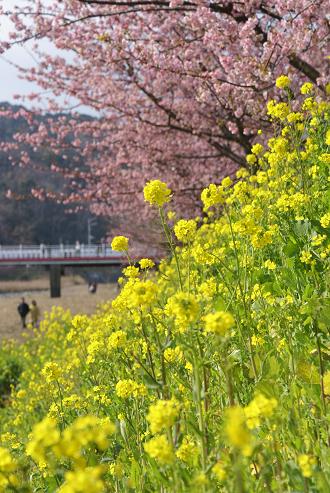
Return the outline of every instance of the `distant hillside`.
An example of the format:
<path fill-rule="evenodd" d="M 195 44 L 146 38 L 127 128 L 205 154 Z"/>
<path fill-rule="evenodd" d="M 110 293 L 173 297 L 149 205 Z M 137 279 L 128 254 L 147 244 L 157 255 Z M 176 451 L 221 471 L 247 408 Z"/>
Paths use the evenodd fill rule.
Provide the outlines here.
<path fill-rule="evenodd" d="M 87 225 L 91 215 L 87 210 L 74 214 L 68 213 L 68 207 L 50 201 L 42 202 L 33 199 L 17 200 L 5 198 L 8 189 L 13 189 L 17 195 L 28 196 L 31 188 L 46 187 L 51 183 L 53 189 L 60 191 L 63 183 L 60 178 L 55 178 L 50 173 L 37 171 L 31 167 L 23 168 L 12 166 L 8 158 L 4 153 L 0 153 L 0 244 L 17 244 L 38 243 L 53 244 L 60 242 L 67 243 L 74 243 L 77 239 L 82 243 L 87 243 Z M 26 122 L 23 118 L 6 118 L 0 116 L 0 141 L 12 142 L 15 133 L 28 130 Z M 100 241 L 106 234 L 110 224 L 103 218 L 96 218 L 92 231 L 94 241 Z M 38 155 L 38 161 L 44 165 L 45 171 L 50 165 L 50 153 L 44 152 Z M 8 103 L 0 103 L 0 108 L 19 110 L 20 106 L 13 106 Z M 86 116 L 81 118 L 91 118 Z"/>

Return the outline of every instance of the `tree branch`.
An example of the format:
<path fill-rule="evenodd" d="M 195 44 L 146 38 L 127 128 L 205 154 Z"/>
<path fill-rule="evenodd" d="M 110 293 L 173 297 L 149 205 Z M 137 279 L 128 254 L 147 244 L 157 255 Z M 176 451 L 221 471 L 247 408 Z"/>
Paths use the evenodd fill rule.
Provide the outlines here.
<path fill-rule="evenodd" d="M 303 60 L 299 57 L 296 55 L 293 55 L 289 56 L 289 61 L 290 65 L 298 70 L 308 77 L 309 79 L 315 83 L 320 76 L 320 72 L 307 62 Z"/>

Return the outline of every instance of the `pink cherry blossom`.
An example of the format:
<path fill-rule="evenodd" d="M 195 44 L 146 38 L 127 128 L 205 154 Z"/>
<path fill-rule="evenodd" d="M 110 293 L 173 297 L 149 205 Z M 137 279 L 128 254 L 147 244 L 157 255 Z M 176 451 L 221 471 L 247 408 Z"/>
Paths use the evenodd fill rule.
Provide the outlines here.
<path fill-rule="evenodd" d="M 17 6 L 10 12 L 0 14 L 11 18 L 13 29 L 9 39 L 1 39 L 0 50 L 7 51 L 13 43 L 33 41 L 33 53 L 39 64 L 31 70 L 21 69 L 21 76 L 39 85 L 43 103 L 47 101 L 47 112 L 61 114 L 40 125 L 38 115 L 46 112 L 36 93 L 29 96 L 35 105 L 33 110 L 19 112 L 29 123 L 29 132 L 16 136 L 16 145 L 30 145 L 32 153 L 44 147 L 54 156 L 51 170 L 68 178 L 68 190 L 55 196 L 67 203 L 86 201 L 95 213 L 117 216 L 131 228 L 146 220 L 151 211 L 143 202 L 142 189 L 145 181 L 156 178 L 165 181 L 174 192 L 176 206 L 185 216 L 194 213 L 199 207 L 198 197 L 202 188 L 245 165 L 245 157 L 256 138 L 257 130 L 262 127 L 266 139 L 269 124 L 265 115 L 265 100 L 279 94 L 275 86 L 275 78 L 283 73 L 290 75 L 294 92 L 302 81 L 311 80 L 322 90 L 327 80 L 329 45 L 328 19 L 329 1 L 291 0 L 247 0 L 243 2 L 223 2 L 172 0 L 151 1 L 131 0 L 120 2 L 113 0 L 64 0 L 60 2 L 17 0 Z M 54 45 L 57 54 L 44 53 L 40 44 L 44 38 Z M 77 116 L 83 106 L 89 108 L 97 118 Z M 18 161 L 23 166 L 33 165 L 27 154 L 23 152 Z M 33 194 L 43 197 L 52 192 L 39 190 Z M 68 110 L 59 101 L 58 96 L 67 101 Z M 55 163 L 55 157 L 61 158 L 61 165 Z M 7 153 L 11 146 L 6 143 Z"/>

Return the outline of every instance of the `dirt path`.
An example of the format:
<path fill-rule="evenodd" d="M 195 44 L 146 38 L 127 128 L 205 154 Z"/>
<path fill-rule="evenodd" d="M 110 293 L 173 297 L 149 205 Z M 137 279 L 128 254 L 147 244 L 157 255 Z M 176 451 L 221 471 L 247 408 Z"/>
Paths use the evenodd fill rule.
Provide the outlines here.
<path fill-rule="evenodd" d="M 22 331 L 20 325 L 20 319 L 16 308 L 23 295 L 29 304 L 35 298 L 42 312 L 49 311 L 54 306 L 61 306 L 66 309 L 70 309 L 73 314 L 80 313 L 90 314 L 94 312 L 98 304 L 113 299 L 116 295 L 117 289 L 115 284 L 98 284 L 97 294 L 89 294 L 86 283 L 78 285 L 69 281 L 62 282 L 62 294 L 61 298 L 51 299 L 48 290 L 40 291 L 42 286 L 34 281 L 29 286 L 28 282 L 24 283 L 24 292 L 14 293 L 0 294 L 0 340 L 7 338 L 22 339 Z M 3 283 L 0 282 L 0 293 L 4 291 Z M 20 282 L 20 288 L 22 288 L 22 282 Z"/>

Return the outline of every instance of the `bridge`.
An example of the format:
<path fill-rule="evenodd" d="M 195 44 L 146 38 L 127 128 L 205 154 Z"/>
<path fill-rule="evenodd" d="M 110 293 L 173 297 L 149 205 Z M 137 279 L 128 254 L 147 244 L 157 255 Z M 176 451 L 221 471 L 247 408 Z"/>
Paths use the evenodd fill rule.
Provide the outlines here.
<path fill-rule="evenodd" d="M 61 271 L 63 266 L 97 266 L 101 265 L 108 266 L 120 266 L 127 263 L 127 258 L 121 253 L 113 251 L 107 244 L 91 245 L 85 245 L 77 243 L 74 245 L 42 245 L 0 246 L 0 265 L 42 265 L 49 266 L 50 278 L 50 293 L 52 298 L 61 297 Z"/>

